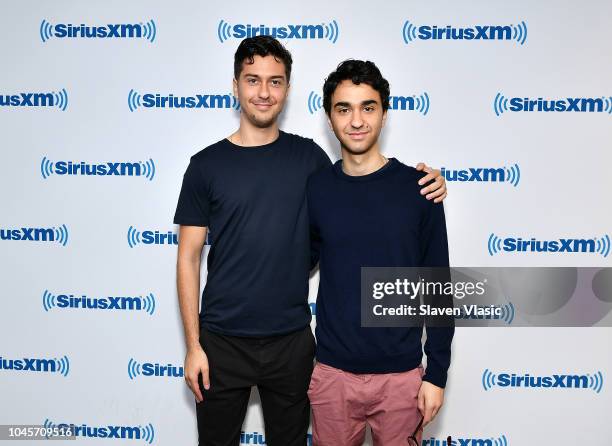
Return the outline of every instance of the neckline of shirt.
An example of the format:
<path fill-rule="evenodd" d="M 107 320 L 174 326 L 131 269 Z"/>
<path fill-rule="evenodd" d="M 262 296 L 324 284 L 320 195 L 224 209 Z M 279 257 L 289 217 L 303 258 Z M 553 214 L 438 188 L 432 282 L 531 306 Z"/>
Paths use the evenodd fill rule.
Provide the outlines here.
<path fill-rule="evenodd" d="M 394 169 L 398 162 L 395 157 L 388 158 L 388 162 L 375 171 L 365 175 L 355 176 L 349 175 L 344 172 L 342 168 L 342 158 L 334 163 L 334 170 L 337 176 L 341 179 L 348 181 L 359 182 L 370 181 L 379 178 Z"/>
<path fill-rule="evenodd" d="M 228 147 L 237 151 L 246 152 L 252 152 L 257 153 L 262 151 L 271 150 L 275 148 L 285 137 L 286 133 L 280 130 L 277 138 L 273 141 L 269 143 L 263 145 L 255 146 L 242 146 L 232 143 L 227 137 L 223 140 Z"/>

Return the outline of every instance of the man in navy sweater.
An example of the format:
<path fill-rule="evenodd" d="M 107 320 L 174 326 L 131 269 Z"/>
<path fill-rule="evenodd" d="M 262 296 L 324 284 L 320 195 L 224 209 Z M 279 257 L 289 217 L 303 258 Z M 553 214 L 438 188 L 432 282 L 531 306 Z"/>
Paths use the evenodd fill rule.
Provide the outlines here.
<path fill-rule="evenodd" d="M 409 328 L 361 328 L 360 267 L 447 267 L 449 263 L 445 220 L 443 206 L 426 200 L 419 192 L 417 181 L 423 175 L 395 159 L 382 156 L 378 138 L 386 119 L 389 102 L 389 85 L 373 62 L 346 60 L 326 80 L 323 89 L 325 110 L 331 127 L 341 145 L 342 159 L 310 177 L 307 192 L 312 243 L 320 255 L 320 282 L 317 301 L 317 361 L 308 392 L 312 408 L 313 439 L 315 445 L 353 446 L 363 444 L 366 423 L 370 425 L 375 445 L 393 446 L 420 443 L 420 423 L 426 424 L 434 418 L 442 405 L 450 359 L 450 349 L 455 327 L 427 327 L 427 338 L 424 347 L 427 358 L 427 371 L 422 368 L 422 326 Z"/>

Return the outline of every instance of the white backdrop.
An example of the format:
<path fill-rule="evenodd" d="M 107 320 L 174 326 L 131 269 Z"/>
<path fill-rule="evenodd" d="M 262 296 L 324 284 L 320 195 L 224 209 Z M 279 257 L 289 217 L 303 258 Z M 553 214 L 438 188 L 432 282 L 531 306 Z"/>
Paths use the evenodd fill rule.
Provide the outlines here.
<path fill-rule="evenodd" d="M 450 194 L 445 203 L 452 266 L 612 266 L 608 250 L 612 219 L 608 198 L 612 183 L 607 171 L 612 159 L 612 40 L 612 4 L 605 1 L 504 1 L 362 2 L 312 0 L 306 3 L 291 2 L 7 1 L 2 3 L 0 109 L 3 160 L 0 259 L 3 293 L 0 302 L 0 424 L 72 423 L 90 428 L 76 440 L 81 443 L 185 445 L 197 443 L 194 402 L 181 376 L 184 346 L 175 286 L 176 240 L 149 242 L 157 234 L 177 234 L 172 221 L 183 173 L 192 154 L 230 134 L 239 124 L 232 98 L 202 98 L 208 108 L 147 107 L 146 96 L 230 95 L 234 52 L 247 25 L 291 29 L 307 37 L 282 39 L 294 57 L 291 96 L 281 121 L 283 130 L 314 138 L 335 161 L 340 153 L 319 106 L 323 79 L 342 60 L 350 57 L 374 60 L 391 84 L 392 95 L 405 98 L 407 109 L 390 110 L 384 137 L 384 153 L 414 166 L 420 160 L 447 171 Z M 456 330 L 444 409 L 425 432 L 423 445 L 436 445 L 451 434 L 458 445 L 608 444 L 612 437 L 609 415 L 612 399 L 607 379 L 612 371 L 611 328 L 460 328 Z M 495 374 L 588 375 L 589 385 L 582 388 L 485 387 L 485 369 Z M 488 252 L 490 237 L 546 240 L 593 239 L 593 252 Z M 244 427 L 243 445 L 263 442 L 263 420 L 255 391 Z M 112 167 L 109 175 L 63 174 L 69 162 L 76 164 L 136 163 L 133 175 L 118 175 L 125 166 Z M 451 181 L 457 170 L 504 168 L 499 181 Z M 448 26 L 465 37 L 478 28 L 492 39 L 427 39 L 431 29 Z M 517 111 L 525 98 L 571 108 L 568 112 Z M 110 38 L 64 37 L 70 28 L 83 24 Z M 110 309 L 66 308 L 70 295 Z M 173 376 L 147 376 L 155 364 L 169 367 Z M 315 302 L 317 276 L 311 281 L 310 302 Z"/>

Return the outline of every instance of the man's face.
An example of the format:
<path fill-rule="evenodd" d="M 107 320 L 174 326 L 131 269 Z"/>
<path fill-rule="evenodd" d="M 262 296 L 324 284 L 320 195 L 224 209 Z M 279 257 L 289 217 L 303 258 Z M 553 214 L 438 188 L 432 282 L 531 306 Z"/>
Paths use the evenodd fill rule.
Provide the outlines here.
<path fill-rule="evenodd" d="M 253 59 L 254 63 L 250 65 L 246 59 L 243 63 L 243 68 L 238 79 L 234 79 L 233 86 L 234 94 L 239 100 L 243 116 L 257 127 L 265 128 L 274 124 L 283 108 L 289 91 L 289 85 L 286 77 L 284 64 L 271 56 L 264 57 L 256 55 Z"/>
<path fill-rule="evenodd" d="M 350 80 L 344 80 L 336 87 L 331 99 L 331 110 L 328 118 L 330 126 L 343 147 L 352 154 L 362 154 L 368 152 L 377 142 L 382 128 L 386 119 L 386 114 L 383 110 L 380 95 L 375 89 L 364 83 L 357 85 Z"/>

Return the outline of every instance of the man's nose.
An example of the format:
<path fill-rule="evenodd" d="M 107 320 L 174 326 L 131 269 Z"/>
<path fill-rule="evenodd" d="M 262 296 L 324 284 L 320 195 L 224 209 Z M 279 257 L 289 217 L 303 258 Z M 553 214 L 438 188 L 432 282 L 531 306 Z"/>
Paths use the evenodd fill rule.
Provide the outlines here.
<path fill-rule="evenodd" d="M 363 126 L 363 121 L 360 110 L 357 110 L 353 112 L 351 122 L 351 126 L 355 128 L 359 128 Z"/>
<path fill-rule="evenodd" d="M 265 82 L 262 82 L 258 92 L 258 96 L 264 99 L 266 99 L 270 96 L 269 87 Z"/>

